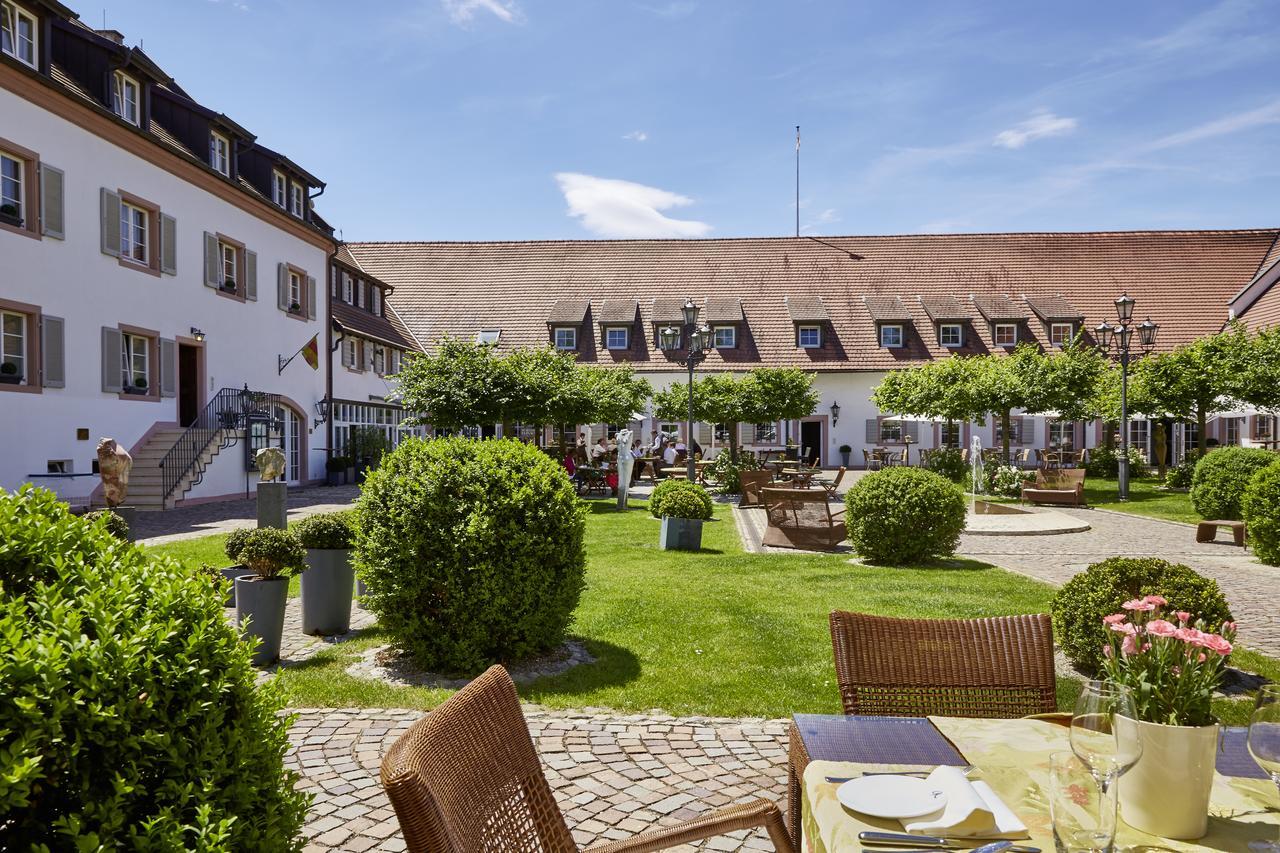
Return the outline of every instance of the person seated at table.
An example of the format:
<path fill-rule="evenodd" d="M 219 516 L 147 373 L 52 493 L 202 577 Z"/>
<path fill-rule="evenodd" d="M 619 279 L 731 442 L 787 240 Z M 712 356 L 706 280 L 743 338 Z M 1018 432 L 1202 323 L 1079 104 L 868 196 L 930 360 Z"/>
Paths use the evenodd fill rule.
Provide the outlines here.
<path fill-rule="evenodd" d="M 602 460 L 607 456 L 609 449 L 607 439 L 603 436 L 591 447 L 591 458 L 594 463 Z"/>
<path fill-rule="evenodd" d="M 673 444 L 667 444 L 662 452 L 662 458 L 667 467 L 673 467 L 676 463 L 678 454 L 677 445 Z"/>
<path fill-rule="evenodd" d="M 681 467 L 687 463 L 688 455 L 686 450 L 683 445 L 677 445 L 676 453 L 674 461 L 674 466 Z"/>
<path fill-rule="evenodd" d="M 691 447 L 693 455 L 695 459 L 701 459 L 703 456 L 703 449 L 697 441 L 695 437 L 691 442 Z"/>
<path fill-rule="evenodd" d="M 578 467 L 588 466 L 589 462 L 589 453 L 584 443 L 574 448 L 573 457 L 574 461 Z"/>

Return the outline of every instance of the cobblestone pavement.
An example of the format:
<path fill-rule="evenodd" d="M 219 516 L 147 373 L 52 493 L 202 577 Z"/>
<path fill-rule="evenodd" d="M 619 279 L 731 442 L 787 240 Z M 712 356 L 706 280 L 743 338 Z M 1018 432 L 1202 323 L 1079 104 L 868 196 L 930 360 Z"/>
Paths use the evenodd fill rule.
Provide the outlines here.
<path fill-rule="evenodd" d="M 764 795 L 785 810 L 786 721 L 628 716 L 588 712 L 552 712 L 526 707 L 525 716 L 551 786 L 579 845 L 627 837 L 653 827 L 682 821 L 722 806 Z M 317 795 L 304 830 L 309 851 L 404 851 L 396 817 L 379 784 L 379 763 L 388 746 L 422 715 L 417 711 L 366 709 L 301 709 L 289 735 L 293 745 L 286 762 L 305 776 L 300 787 Z M 750 851 L 774 849 L 762 831 L 741 832 L 673 850 Z"/>
<path fill-rule="evenodd" d="M 209 502 L 162 511 L 138 513 L 133 528 L 134 535 L 141 544 L 153 545 L 176 540 L 201 537 L 238 528 L 257 526 L 256 498 Z M 312 514 L 347 509 L 359 494 L 358 486 L 350 486 L 291 488 L 288 496 L 289 518 L 293 520 Z"/>
<path fill-rule="evenodd" d="M 1224 542 L 1196 543 L 1194 526 L 1102 510 L 1057 508 L 1061 512 L 1087 521 L 1091 526 L 1090 531 L 1047 536 L 962 536 L 959 553 L 1054 584 L 1060 585 L 1092 563 L 1111 556 L 1157 557 L 1184 564 L 1218 581 L 1240 625 L 1240 641 L 1245 645 L 1271 655 L 1280 656 L 1280 569 L 1262 565 L 1247 551 Z"/>

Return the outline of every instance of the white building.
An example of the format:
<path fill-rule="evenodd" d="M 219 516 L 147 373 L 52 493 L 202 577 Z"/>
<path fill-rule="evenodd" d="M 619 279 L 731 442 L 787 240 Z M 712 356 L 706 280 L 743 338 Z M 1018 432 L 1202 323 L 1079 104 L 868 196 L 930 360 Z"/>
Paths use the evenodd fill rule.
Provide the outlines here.
<path fill-rule="evenodd" d="M 95 446 L 99 437 L 113 437 L 135 455 L 130 502 L 144 508 L 245 493 L 255 482 L 250 452 L 266 442 L 284 444 L 290 483 L 309 483 L 324 478 L 325 430 L 313 428 L 318 402 L 325 398 L 326 373 L 297 356 L 282 371 L 279 365 L 315 337 L 322 354 L 326 335 L 323 285 L 334 244 L 330 229 L 311 209 L 324 184 L 226 117 L 197 103 L 140 51 L 113 31 L 95 32 L 55 1 L 3 0 L 3 49 L 0 62 L 0 310 L 3 321 L 3 366 L 0 375 L 0 487 L 12 488 L 31 480 L 76 503 L 90 500 L 96 491 Z"/>

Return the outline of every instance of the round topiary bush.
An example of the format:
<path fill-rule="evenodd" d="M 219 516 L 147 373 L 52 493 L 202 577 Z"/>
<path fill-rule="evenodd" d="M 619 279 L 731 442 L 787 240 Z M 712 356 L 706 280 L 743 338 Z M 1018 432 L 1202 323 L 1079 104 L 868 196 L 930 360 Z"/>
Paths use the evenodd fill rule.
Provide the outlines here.
<path fill-rule="evenodd" d="M 130 529 L 128 523 L 124 517 L 110 509 L 87 512 L 83 517 L 88 522 L 93 523 L 102 520 L 108 533 L 123 541 L 130 541 Z"/>
<path fill-rule="evenodd" d="M 1153 594 L 1161 595 L 1170 602 L 1165 612 L 1185 611 L 1212 626 L 1232 619 L 1228 604 L 1216 581 L 1202 576 L 1187 566 L 1153 558 L 1135 558 L 1113 557 L 1091 565 L 1084 571 L 1074 576 L 1055 594 L 1050 607 L 1056 640 L 1070 661 L 1084 672 L 1096 672 L 1102 661 L 1102 649 L 1107 641 L 1107 629 L 1103 622 L 1104 617 L 1120 611 L 1123 602 Z"/>
<path fill-rule="evenodd" d="M 1241 500 L 1251 477 L 1258 471 L 1280 460 L 1276 453 L 1259 448 L 1223 447 L 1208 453 L 1197 463 L 1192 479 L 1190 497 L 1193 507 L 1203 519 L 1241 520 Z"/>
<path fill-rule="evenodd" d="M 304 547 L 293 532 L 274 528 L 259 528 L 249 532 L 244 539 L 236 559 L 263 579 L 288 577 L 304 569 L 306 556 Z"/>
<path fill-rule="evenodd" d="M 564 469 L 535 447 L 516 440 L 445 439 L 404 441 L 366 479 L 356 510 L 357 533 L 354 563 L 366 589 L 362 604 L 378 616 L 379 624 L 423 666 L 450 672 L 475 672 L 495 662 L 519 659 L 561 644 L 584 585 L 585 558 L 584 549 L 585 512 Z"/>
<path fill-rule="evenodd" d="M 235 563 L 239 563 L 241 549 L 242 549 L 249 534 L 253 532 L 254 528 L 237 528 L 228 533 L 224 542 L 224 552 L 228 559 Z"/>
<path fill-rule="evenodd" d="M 299 850 L 309 796 L 294 789 L 298 776 L 284 767 L 289 719 L 278 714 L 284 704 L 275 686 L 256 687 L 249 649 L 223 615 L 223 590 L 172 560 L 154 558 L 74 515 L 51 492 L 28 488 L 0 499 L 0 694 L 0 845 L 12 850 Z"/>
<path fill-rule="evenodd" d="M 968 486 L 972 477 L 972 471 L 970 466 L 965 460 L 962 452 L 959 448 L 946 447 L 935 449 L 929 452 L 925 468 L 946 478 L 952 482 Z"/>
<path fill-rule="evenodd" d="M 352 548 L 355 536 L 354 519 L 352 511 L 343 511 L 317 514 L 306 517 L 290 526 L 304 548 L 335 550 Z"/>
<path fill-rule="evenodd" d="M 660 488 L 662 494 L 657 515 L 686 519 L 711 519 L 713 512 L 713 502 L 706 489 L 697 484 L 684 480 L 667 480 L 655 489 L 655 496 L 651 501 L 650 507 L 651 513 Z"/>
<path fill-rule="evenodd" d="M 1251 478 L 1242 499 L 1242 513 L 1247 529 L 1250 544 L 1255 554 L 1263 563 L 1274 566 L 1280 566 L 1280 463 L 1275 463 L 1255 473 Z"/>
<path fill-rule="evenodd" d="M 870 562 L 907 564 L 954 553 L 966 520 L 966 502 L 962 491 L 944 477 L 920 468 L 894 467 L 869 474 L 855 483 L 846 494 L 846 522 L 851 542 L 856 552 Z"/>
<path fill-rule="evenodd" d="M 659 518 L 663 515 L 662 506 L 666 496 L 679 489 L 688 482 L 686 480 L 668 477 L 660 482 L 654 487 L 648 503 L 648 509 L 653 517 Z"/>

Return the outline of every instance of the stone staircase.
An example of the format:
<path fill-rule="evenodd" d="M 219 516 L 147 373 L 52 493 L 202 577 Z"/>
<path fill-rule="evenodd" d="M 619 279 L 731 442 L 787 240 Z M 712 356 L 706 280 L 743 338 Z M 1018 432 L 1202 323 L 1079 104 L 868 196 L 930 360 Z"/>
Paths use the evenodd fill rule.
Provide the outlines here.
<path fill-rule="evenodd" d="M 160 463 L 186 430 L 178 427 L 158 429 L 133 456 L 133 465 L 130 475 L 127 503 L 142 511 L 156 511 L 173 508 L 193 485 L 196 478 L 221 451 L 220 434 L 206 447 L 201 456 L 201 462 L 184 476 L 167 500 L 163 493 L 163 478 Z"/>

